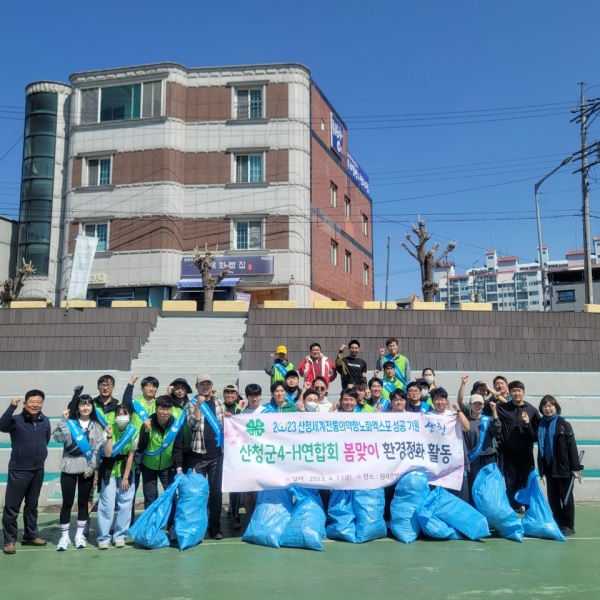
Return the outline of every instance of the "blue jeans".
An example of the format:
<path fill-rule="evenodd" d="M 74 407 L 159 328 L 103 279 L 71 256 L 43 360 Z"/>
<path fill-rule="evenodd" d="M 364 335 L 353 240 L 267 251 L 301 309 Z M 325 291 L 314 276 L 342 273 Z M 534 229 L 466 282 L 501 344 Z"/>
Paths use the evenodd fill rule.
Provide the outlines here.
<path fill-rule="evenodd" d="M 135 496 L 135 489 L 133 478 L 127 491 L 123 491 L 121 487 L 122 478 L 111 476 L 108 484 L 102 483 L 97 513 L 98 525 L 98 543 L 110 541 L 110 528 L 113 522 L 115 505 L 115 498 L 117 503 L 117 514 L 113 537 L 113 542 L 121 539 L 125 539 L 127 535 L 127 530 L 130 528 L 132 507 Z"/>

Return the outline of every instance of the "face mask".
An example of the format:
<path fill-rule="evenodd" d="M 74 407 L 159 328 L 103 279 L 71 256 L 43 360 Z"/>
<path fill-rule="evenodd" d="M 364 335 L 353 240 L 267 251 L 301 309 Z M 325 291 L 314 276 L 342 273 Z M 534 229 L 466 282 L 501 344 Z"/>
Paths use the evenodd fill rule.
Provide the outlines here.
<path fill-rule="evenodd" d="M 117 416 L 116 419 L 116 424 L 121 428 L 125 428 L 130 422 L 130 417 L 128 416 Z"/>
<path fill-rule="evenodd" d="M 422 400 L 427 399 L 428 395 L 428 391 L 424 390 L 422 390 L 421 393 L 421 398 Z"/>
<path fill-rule="evenodd" d="M 429 384 L 432 384 L 434 380 L 434 377 L 432 376 L 426 376 L 424 377 L 425 381 Z"/>

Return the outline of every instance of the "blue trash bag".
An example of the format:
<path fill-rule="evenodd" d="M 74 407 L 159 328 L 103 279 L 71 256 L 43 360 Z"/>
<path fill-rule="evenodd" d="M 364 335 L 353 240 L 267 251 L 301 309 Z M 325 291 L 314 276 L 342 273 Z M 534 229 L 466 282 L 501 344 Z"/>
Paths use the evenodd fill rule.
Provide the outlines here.
<path fill-rule="evenodd" d="M 356 543 L 362 543 L 388 536 L 387 535 L 387 528 L 383 517 L 385 501 L 384 492 L 384 488 L 374 490 L 358 490 L 354 492 L 353 504 L 356 517 Z"/>
<path fill-rule="evenodd" d="M 354 492 L 349 490 L 333 490 L 329 501 L 328 512 L 331 522 L 326 529 L 326 534 L 329 539 L 335 539 L 345 541 L 352 543 L 356 543 L 356 515 L 354 511 L 353 502 Z"/>
<path fill-rule="evenodd" d="M 474 508 L 459 498 L 453 495 L 440 486 L 430 493 L 435 497 L 435 501 L 432 507 L 434 515 L 448 525 L 449 525 L 469 539 L 474 540 L 490 536 L 489 528 L 485 517 Z"/>
<path fill-rule="evenodd" d="M 538 482 L 539 474 L 537 470 L 533 470 L 529 475 L 526 487 L 515 494 L 516 501 L 529 506 L 526 512 L 526 516 L 522 519 L 522 523 L 525 535 L 533 537 L 562 541 L 566 540 L 553 517 L 551 510 Z"/>
<path fill-rule="evenodd" d="M 429 537 L 436 539 L 457 540 L 463 539 L 461 535 L 452 527 L 434 515 L 434 507 L 437 500 L 437 495 L 434 495 L 434 492 L 430 492 L 424 502 L 417 507 L 416 512 L 423 533 Z"/>
<path fill-rule="evenodd" d="M 489 525 L 496 529 L 501 537 L 519 542 L 523 541 L 524 529 L 520 517 L 513 511 L 507 498 L 504 479 L 497 465 L 493 463 L 482 468 L 478 474 L 472 487 L 472 496 L 477 509 L 485 516 Z"/>
<path fill-rule="evenodd" d="M 208 524 L 207 506 L 209 491 L 208 483 L 205 476 L 190 470 L 180 481 L 178 491 L 178 500 L 175 515 L 175 529 L 180 550 L 184 550 L 200 543 L 204 538 Z"/>
<path fill-rule="evenodd" d="M 284 547 L 302 548 L 323 551 L 322 539 L 325 533 L 325 522 L 326 518 L 321 499 L 317 491 L 298 487 L 294 487 L 290 489 L 295 498 L 295 502 L 291 517 L 285 528 L 279 544 Z"/>
<path fill-rule="evenodd" d="M 427 497 L 429 493 L 428 481 L 426 475 L 420 472 L 409 472 L 402 477 L 397 483 L 390 509 L 391 515 L 390 528 L 395 537 L 405 543 L 411 543 L 416 539 L 421 530 L 417 514 L 416 509 Z"/>
<path fill-rule="evenodd" d="M 163 529 L 167 524 L 169 518 L 176 492 L 183 476 L 179 473 L 175 478 L 174 482 L 147 508 L 128 531 L 135 543 L 150 549 L 156 549 L 168 546 L 170 545 L 169 539 L 166 533 Z"/>
<path fill-rule="evenodd" d="M 258 494 L 257 503 L 248 527 L 242 538 L 243 541 L 275 548 L 280 548 L 280 539 L 291 517 L 293 508 L 292 495 L 289 489 L 262 490 Z"/>

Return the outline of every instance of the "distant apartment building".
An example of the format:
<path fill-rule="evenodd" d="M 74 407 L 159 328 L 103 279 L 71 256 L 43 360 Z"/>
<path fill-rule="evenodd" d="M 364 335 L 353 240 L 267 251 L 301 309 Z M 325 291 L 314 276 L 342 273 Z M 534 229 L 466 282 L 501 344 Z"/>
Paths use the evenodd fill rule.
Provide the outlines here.
<path fill-rule="evenodd" d="M 194 248 L 218 250 L 215 271 L 226 266 L 231 272 L 216 290 L 215 299 L 232 299 L 240 292 L 254 307 L 268 300 L 296 300 L 299 307 L 309 307 L 314 299 L 346 300 L 354 308 L 373 298 L 372 212 L 368 178 L 349 152 L 347 126 L 312 79 L 309 70 L 298 63 L 208 68 L 187 68 L 171 62 L 72 74 L 69 85 L 52 82 L 34 82 L 26 88 L 26 115 L 17 261 L 32 260 L 38 272 L 26 284 L 21 297 L 40 297 L 56 303 L 66 297 L 77 235 L 98 238 L 88 297 L 102 307 L 117 299 L 145 299 L 149 306 L 160 306 L 163 300 L 176 298 L 203 301 L 202 278 L 192 263 Z"/>
<path fill-rule="evenodd" d="M 484 302 L 491 303 L 494 310 L 543 311 L 543 296 L 541 272 L 538 262 L 530 263 L 520 262 L 517 256 L 499 256 L 495 250 L 487 250 L 485 256 L 485 267 L 468 269 L 465 274 L 456 274 L 452 263 L 443 263 L 434 270 L 434 280 L 438 283 L 439 291 L 436 300 L 448 304 L 448 292 L 451 309 L 458 309 L 461 302 Z M 549 290 L 548 305 L 553 310 L 575 310 L 572 303 L 579 302 L 583 310 L 581 298 L 575 299 L 575 288 L 562 289 L 554 282 L 583 280 L 583 250 L 566 251 L 564 260 L 550 261 L 548 253 L 548 247 L 544 245 L 542 255 L 549 277 Z M 595 237 L 593 243 L 592 265 L 600 264 L 600 237 Z"/>
<path fill-rule="evenodd" d="M 0 216 L 0 283 L 8 277 L 13 277 L 16 258 L 18 223 L 11 219 Z"/>

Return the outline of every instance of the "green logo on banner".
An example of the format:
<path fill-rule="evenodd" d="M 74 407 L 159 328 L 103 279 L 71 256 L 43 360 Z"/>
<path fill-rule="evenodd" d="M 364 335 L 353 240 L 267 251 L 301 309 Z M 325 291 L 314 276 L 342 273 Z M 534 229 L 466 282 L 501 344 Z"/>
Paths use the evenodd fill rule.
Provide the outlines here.
<path fill-rule="evenodd" d="M 250 419 L 246 425 L 246 430 L 249 435 L 259 437 L 263 435 L 265 431 L 264 423 L 259 419 L 253 420 L 255 419 Z"/>

